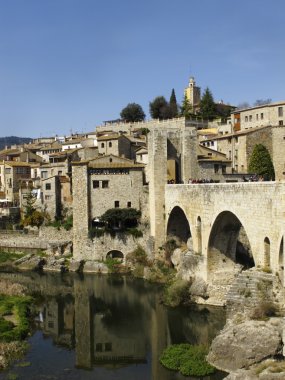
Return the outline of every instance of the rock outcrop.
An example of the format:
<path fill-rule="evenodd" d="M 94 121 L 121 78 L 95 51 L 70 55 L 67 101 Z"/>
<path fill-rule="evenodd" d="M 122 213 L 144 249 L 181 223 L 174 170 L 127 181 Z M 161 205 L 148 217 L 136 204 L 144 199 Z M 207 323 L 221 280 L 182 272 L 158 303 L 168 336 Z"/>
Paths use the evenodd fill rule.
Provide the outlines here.
<path fill-rule="evenodd" d="M 272 357 L 282 352 L 282 326 L 283 322 L 281 318 L 272 318 L 266 321 L 247 320 L 238 324 L 228 323 L 218 336 L 213 340 L 210 351 L 208 356 L 208 360 L 211 364 L 220 369 L 229 372 L 235 371 L 239 369 L 246 368 L 267 358 Z"/>

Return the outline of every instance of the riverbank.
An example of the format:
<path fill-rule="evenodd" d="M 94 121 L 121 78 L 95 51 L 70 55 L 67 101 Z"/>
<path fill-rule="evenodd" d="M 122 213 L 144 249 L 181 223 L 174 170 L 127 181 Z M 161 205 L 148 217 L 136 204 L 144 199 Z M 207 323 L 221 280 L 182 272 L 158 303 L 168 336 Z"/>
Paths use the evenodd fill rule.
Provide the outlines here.
<path fill-rule="evenodd" d="M 29 328 L 29 325 L 26 314 L 26 305 L 21 306 L 21 301 L 26 300 L 26 288 L 22 285 L 6 280 L 0 279 L 0 320 L 1 324 L 0 333 L 0 369 L 4 369 L 8 367 L 10 363 L 24 355 L 28 347 L 27 343 L 23 340 L 26 335 Z M 21 340 L 19 340 L 20 336 Z"/>

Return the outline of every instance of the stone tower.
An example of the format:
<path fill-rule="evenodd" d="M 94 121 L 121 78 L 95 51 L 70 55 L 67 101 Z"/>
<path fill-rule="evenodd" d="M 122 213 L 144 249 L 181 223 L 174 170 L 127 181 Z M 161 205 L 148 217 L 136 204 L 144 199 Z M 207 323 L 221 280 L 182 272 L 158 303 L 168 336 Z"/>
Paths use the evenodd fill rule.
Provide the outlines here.
<path fill-rule="evenodd" d="M 167 163 L 168 159 L 175 156 L 178 172 L 179 183 L 188 183 L 189 178 L 196 178 L 198 174 L 197 151 L 197 138 L 196 127 L 188 126 L 184 118 L 180 118 L 179 122 L 170 120 L 159 125 L 153 127 L 148 135 L 149 174 L 149 199 L 150 221 L 151 236 L 155 239 L 155 252 L 157 252 L 159 247 L 165 242 L 166 225 L 165 216 L 165 187 L 167 184 Z"/>
<path fill-rule="evenodd" d="M 190 77 L 188 87 L 185 88 L 184 93 L 192 106 L 196 106 L 199 105 L 201 97 L 200 88 L 201 87 L 197 87 L 196 84 L 194 77 Z"/>

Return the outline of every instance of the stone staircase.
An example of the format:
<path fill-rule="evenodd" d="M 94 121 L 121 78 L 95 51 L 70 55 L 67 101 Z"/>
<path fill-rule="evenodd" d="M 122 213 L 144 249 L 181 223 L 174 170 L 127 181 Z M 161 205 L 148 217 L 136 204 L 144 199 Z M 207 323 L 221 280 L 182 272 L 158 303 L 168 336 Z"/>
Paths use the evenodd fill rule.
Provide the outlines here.
<path fill-rule="evenodd" d="M 232 305 L 241 304 L 245 306 L 247 305 L 251 307 L 259 303 L 263 300 L 266 301 L 272 299 L 273 292 L 273 288 L 274 276 L 270 273 L 259 271 L 255 269 L 249 269 L 251 270 L 242 271 L 235 279 L 226 295 L 226 301 L 227 305 Z"/>

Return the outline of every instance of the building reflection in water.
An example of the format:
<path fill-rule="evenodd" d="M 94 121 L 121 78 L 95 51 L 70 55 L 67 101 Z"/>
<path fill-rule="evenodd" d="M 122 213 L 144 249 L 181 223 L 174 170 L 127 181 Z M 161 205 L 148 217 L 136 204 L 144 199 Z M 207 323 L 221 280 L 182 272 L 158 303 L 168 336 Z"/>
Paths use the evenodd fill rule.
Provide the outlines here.
<path fill-rule="evenodd" d="M 49 274 L 44 276 L 24 274 L 18 274 L 18 282 L 25 284 L 34 293 L 40 294 L 43 301 L 39 307 L 37 322 L 45 336 L 52 337 L 54 344 L 66 347 L 75 350 L 76 358 L 75 367 L 89 369 L 98 365 L 110 368 L 117 368 L 131 364 L 146 363 L 150 364 L 151 379 L 173 379 L 173 375 L 162 367 L 159 362 L 159 357 L 163 349 L 167 346 L 174 343 L 188 342 L 196 344 L 208 344 L 224 324 L 224 313 L 219 309 L 211 313 L 206 309 L 201 310 L 193 309 L 167 309 L 160 303 L 161 292 L 158 287 L 143 281 L 121 276 L 102 276 L 86 275 L 81 277 L 76 275 L 62 277 Z"/>

